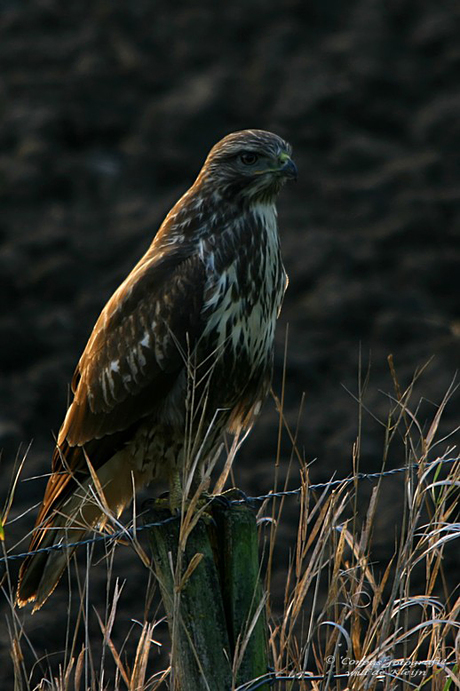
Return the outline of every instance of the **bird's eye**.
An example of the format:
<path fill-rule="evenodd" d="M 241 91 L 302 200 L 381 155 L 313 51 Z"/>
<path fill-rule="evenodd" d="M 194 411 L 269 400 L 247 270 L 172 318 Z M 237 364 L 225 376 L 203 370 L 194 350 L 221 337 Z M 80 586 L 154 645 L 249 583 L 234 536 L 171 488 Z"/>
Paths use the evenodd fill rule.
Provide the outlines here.
<path fill-rule="evenodd" d="M 244 152 L 240 154 L 239 158 L 241 162 L 245 165 L 252 165 L 256 163 L 258 161 L 259 157 L 256 153 L 248 151 L 249 152 Z"/>

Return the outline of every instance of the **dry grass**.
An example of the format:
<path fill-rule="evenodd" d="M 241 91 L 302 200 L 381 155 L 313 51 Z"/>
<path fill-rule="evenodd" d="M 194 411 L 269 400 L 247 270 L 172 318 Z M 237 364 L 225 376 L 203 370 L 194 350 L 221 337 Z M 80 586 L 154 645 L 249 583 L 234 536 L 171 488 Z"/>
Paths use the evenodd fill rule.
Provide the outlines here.
<path fill-rule="evenodd" d="M 448 548 L 455 554 L 454 539 L 460 536 L 458 505 L 460 481 L 460 461 L 443 465 L 440 461 L 454 456 L 447 439 L 437 440 L 442 413 L 455 387 L 449 390 L 426 428 L 422 429 L 412 406 L 413 389 L 419 373 L 406 391 L 401 391 L 390 359 L 395 391 L 385 428 L 384 467 L 396 439 L 404 448 L 408 472 L 397 480 L 404 486 L 404 501 L 400 508 L 399 534 L 395 534 L 395 552 L 386 564 L 373 564 L 373 536 L 389 494 L 383 491 L 386 480 L 382 478 L 373 488 L 365 508 L 358 481 L 336 487 L 318 496 L 309 491 L 309 468 L 303 468 L 299 523 L 295 550 L 288 569 L 282 618 L 272 621 L 270 640 L 275 669 L 281 675 L 300 673 L 306 678 L 297 682 L 299 689 L 385 689 L 416 688 L 445 689 L 460 685 L 459 665 L 460 659 L 460 599 L 456 590 L 458 578 L 444 571 L 443 559 Z M 359 435 L 352 452 L 357 476 L 361 439 Z M 309 680 L 307 670 L 313 670 L 312 676 L 323 676 L 325 681 Z M 440 458 L 436 453 L 441 443 L 447 447 Z M 362 390 L 357 399 L 363 409 Z M 278 689 L 290 688 L 280 681 Z M 275 525 L 281 522 L 281 507 Z"/>
<path fill-rule="evenodd" d="M 441 691 L 460 687 L 460 601 L 456 576 L 444 568 L 445 558 L 454 554 L 460 531 L 458 504 L 460 481 L 460 459 L 450 463 L 434 462 L 455 457 L 450 438 L 439 438 L 440 420 L 454 388 L 450 389 L 428 423 L 419 421 L 418 401 L 414 401 L 414 386 L 421 373 L 417 373 L 407 390 L 401 390 L 390 359 L 395 397 L 389 399 L 388 418 L 381 422 L 385 435 L 381 469 L 385 469 L 395 444 L 404 449 L 407 472 L 390 480 L 403 488 L 397 532 L 392 536 L 395 551 L 385 563 L 375 561 L 375 537 L 382 529 L 381 520 L 389 495 L 383 478 L 363 488 L 358 479 L 360 451 L 365 419 L 364 382 L 356 398 L 359 404 L 358 436 L 352 451 L 355 481 L 315 492 L 310 490 L 310 471 L 296 447 L 297 431 L 288 429 L 283 414 L 283 394 L 279 400 L 280 426 L 292 440 L 291 481 L 300 475 L 301 491 L 299 498 L 283 498 L 263 503 L 258 513 L 264 557 L 270 653 L 276 675 L 273 688 L 280 690 L 432 689 Z M 117 607 L 122 587 L 111 575 L 112 551 L 107 551 L 107 594 L 104 617 L 97 615 L 101 636 L 96 660 L 87 625 L 92 612 L 86 580 L 92 577 L 89 568 L 73 596 L 79 603 L 76 621 L 68 615 L 65 648 L 60 660 L 39 660 L 27 636 L 29 614 L 19 613 L 12 606 L 14 587 L 7 568 L 1 589 L 9 604 L 8 624 L 16 690 L 109 690 L 151 691 L 168 688 L 169 668 L 152 673 L 149 658 L 152 646 L 156 646 L 155 629 L 162 617 L 159 611 L 131 630 L 130 637 L 137 636 L 137 649 L 129 665 L 123 653 L 125 643 L 117 649 L 113 641 L 117 623 Z M 298 502 L 298 527 L 292 541 L 291 558 L 285 566 L 285 590 L 282 602 L 272 590 L 272 573 L 278 547 L 277 535 L 287 501 Z M 197 493 L 191 493 L 191 484 L 187 482 L 190 494 L 183 510 L 180 540 L 184 544 L 197 519 Z M 173 567 L 178 586 L 194 567 L 178 561 Z M 140 568 L 150 568 L 140 543 L 126 535 L 139 559 Z M 32 669 L 24 661 L 32 656 L 42 669 L 41 681 L 31 683 Z M 8 535 L 8 514 L 12 501 L 12 491 L 2 518 Z M 77 631 L 86 631 L 85 644 L 77 650 Z M 216 484 L 221 489 L 224 483 L 222 478 Z M 274 490 L 279 490 L 277 475 Z"/>

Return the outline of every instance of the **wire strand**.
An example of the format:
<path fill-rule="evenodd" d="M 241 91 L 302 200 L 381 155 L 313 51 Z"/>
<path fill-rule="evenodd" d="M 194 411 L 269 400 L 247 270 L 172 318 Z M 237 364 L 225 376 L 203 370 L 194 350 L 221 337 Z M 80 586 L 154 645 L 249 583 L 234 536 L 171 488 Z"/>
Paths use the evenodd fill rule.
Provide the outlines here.
<path fill-rule="evenodd" d="M 12 554 L 0 558 L 0 563 L 21 559 L 39 554 L 66 549 L 73 549 L 80 546 L 93 544 L 99 542 L 107 542 L 114 541 L 120 538 L 132 538 L 141 531 L 154 527 L 158 527 L 179 519 L 179 515 L 169 517 L 160 521 L 146 523 L 135 528 L 125 528 L 110 534 L 98 535 L 80 541 L 68 543 L 63 542 L 27 552 Z M 336 487 L 349 484 L 358 480 L 367 480 L 371 481 L 405 472 L 409 472 L 420 468 L 420 464 L 414 463 L 406 466 L 379 472 L 369 473 L 357 473 L 350 477 L 339 479 L 332 479 L 326 482 L 307 485 L 309 491 Z M 300 495 L 302 491 L 302 486 L 292 490 L 279 491 L 257 496 L 244 496 L 243 498 L 230 500 L 229 504 L 234 505 L 261 502 L 278 498 L 296 496 Z M 459 458 L 439 458 L 426 465 L 433 467 L 438 464 L 451 464 L 459 460 Z"/>

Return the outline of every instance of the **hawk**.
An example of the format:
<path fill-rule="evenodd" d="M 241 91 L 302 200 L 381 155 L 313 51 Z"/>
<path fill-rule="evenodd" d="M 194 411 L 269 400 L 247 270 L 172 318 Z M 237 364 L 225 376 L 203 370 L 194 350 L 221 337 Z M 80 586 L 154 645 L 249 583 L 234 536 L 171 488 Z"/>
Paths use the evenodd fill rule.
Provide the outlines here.
<path fill-rule="evenodd" d="M 260 130 L 246 130 L 229 134 L 212 148 L 195 182 L 168 213 L 148 250 L 108 301 L 96 323 L 72 378 L 73 399 L 61 427 L 52 461 L 52 470 L 39 511 L 29 551 L 80 540 L 94 525 L 103 523 L 109 512 L 119 515 L 132 499 L 134 491 L 159 477 L 169 480 L 171 505 L 180 493 L 181 470 L 192 454 L 200 478 L 200 469 L 219 448 L 224 430 L 236 434 L 250 426 L 269 390 L 273 357 L 274 331 L 288 280 L 281 259 L 275 202 L 284 182 L 297 176 L 290 145 L 275 134 Z M 26 558 L 20 570 L 17 601 L 20 606 L 33 601 L 34 611 L 42 606 L 56 586 L 74 549 L 44 551 Z"/>

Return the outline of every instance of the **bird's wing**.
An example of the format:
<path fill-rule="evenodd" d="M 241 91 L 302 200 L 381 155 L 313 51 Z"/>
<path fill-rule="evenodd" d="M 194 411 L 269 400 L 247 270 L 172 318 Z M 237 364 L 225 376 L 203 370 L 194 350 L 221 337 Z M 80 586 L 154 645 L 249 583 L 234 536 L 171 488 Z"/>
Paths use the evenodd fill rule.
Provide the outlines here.
<path fill-rule="evenodd" d="M 156 409 L 164 400 L 183 366 L 187 351 L 193 348 L 203 329 L 202 311 L 206 276 L 204 264 L 196 253 L 183 257 L 174 253 L 170 256 L 149 260 L 137 266 L 107 304 L 100 316 L 76 369 L 72 383 L 74 398 L 59 435 L 58 443 L 66 439 L 70 445 L 78 445 L 124 430 Z"/>
<path fill-rule="evenodd" d="M 54 509 L 62 503 L 72 490 L 76 480 L 81 483 L 89 473 L 87 457 L 96 471 L 122 445 L 130 431 L 142 418 L 154 412 L 164 401 L 182 369 L 188 352 L 192 351 L 203 330 L 202 309 L 205 284 L 205 268 L 198 254 L 188 254 L 182 249 L 163 254 L 159 257 L 146 255 L 114 294 L 102 311 L 76 369 L 72 383 L 74 398 L 60 431 L 52 463 L 52 471 L 36 524 L 43 523 Z"/>

